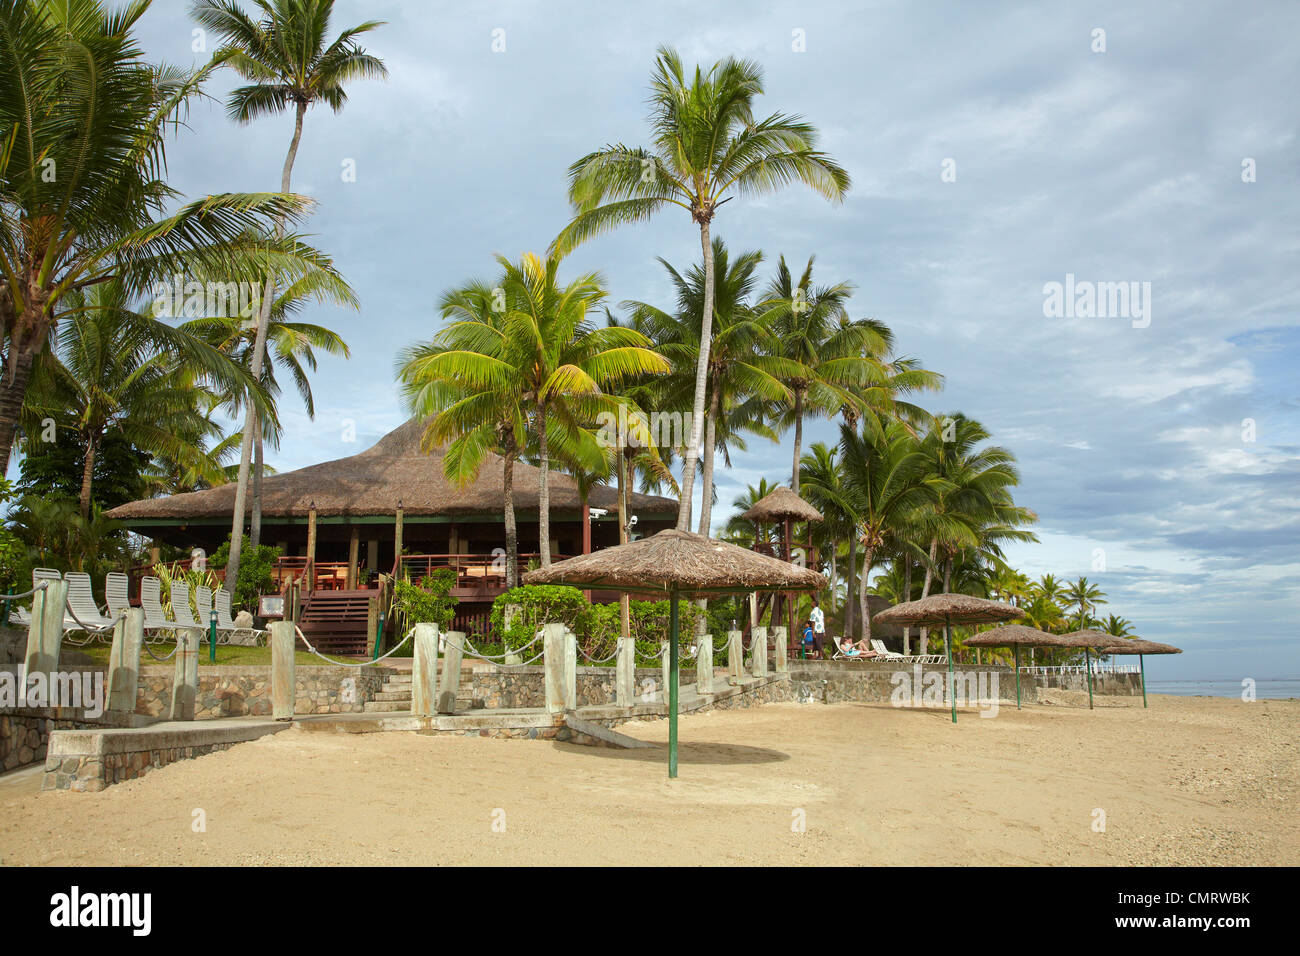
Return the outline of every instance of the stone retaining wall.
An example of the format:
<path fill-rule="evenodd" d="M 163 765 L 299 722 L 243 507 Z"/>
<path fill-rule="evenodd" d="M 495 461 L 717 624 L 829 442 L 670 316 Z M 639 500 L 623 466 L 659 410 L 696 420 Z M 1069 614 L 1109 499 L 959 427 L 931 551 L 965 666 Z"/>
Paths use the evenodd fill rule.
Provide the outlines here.
<path fill-rule="evenodd" d="M 117 715 L 105 714 L 98 719 L 88 720 L 75 708 L 23 708 L 0 713 L 0 772 L 6 772 L 45 759 L 51 733 L 55 731 L 97 726 L 112 727 L 121 726 L 123 722 Z"/>
<path fill-rule="evenodd" d="M 381 689 L 385 677 L 395 671 L 382 666 L 358 668 L 327 665 L 296 665 L 295 670 L 296 695 L 295 712 L 302 715 L 363 712 L 365 703 Z M 200 666 L 195 711 L 196 719 L 239 716 L 270 716 L 272 711 L 271 692 L 271 669 L 269 665 L 241 666 Z M 169 711 L 174 674 L 171 668 L 159 666 L 142 667 L 136 713 L 165 718 Z"/>

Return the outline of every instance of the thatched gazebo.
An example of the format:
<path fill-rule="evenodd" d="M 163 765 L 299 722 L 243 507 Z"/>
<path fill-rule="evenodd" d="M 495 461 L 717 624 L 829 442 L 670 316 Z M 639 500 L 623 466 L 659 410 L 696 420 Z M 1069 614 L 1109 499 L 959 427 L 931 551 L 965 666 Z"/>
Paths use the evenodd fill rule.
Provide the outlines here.
<path fill-rule="evenodd" d="M 1000 626 L 974 635 L 965 641 L 965 646 L 984 647 L 1013 647 L 1017 696 L 1017 709 L 1021 709 L 1020 661 L 1019 650 L 1021 646 L 1048 646 L 1057 647 L 1073 645 L 1063 643 L 1060 636 L 1031 627 L 1017 624 L 1011 624 Z"/>
<path fill-rule="evenodd" d="M 639 593 L 653 592 L 667 595 L 670 606 L 669 665 L 669 778 L 677 777 L 679 662 L 679 599 L 766 589 L 795 591 L 818 590 L 826 584 L 822 574 L 724 542 L 686 531 L 666 530 L 654 535 L 588 555 L 571 558 L 524 574 L 524 584 L 560 584 L 583 588 Z"/>
<path fill-rule="evenodd" d="M 901 603 L 878 613 L 872 618 L 873 622 L 904 624 L 931 627 L 943 626 L 948 667 L 952 722 L 956 723 L 956 695 L 953 686 L 953 665 L 951 639 L 951 625 L 958 624 L 999 623 L 1023 617 L 1024 611 L 1012 605 L 958 593 L 932 595 L 916 601 Z"/>
<path fill-rule="evenodd" d="M 1143 660 L 1145 655 L 1181 654 L 1183 650 L 1172 645 L 1135 638 L 1120 638 L 1112 637 L 1114 644 L 1098 649 L 1100 654 L 1109 655 L 1131 655 L 1135 654 L 1139 657 L 1140 677 L 1142 689 L 1144 708 L 1148 707 L 1145 683 L 1144 664 Z"/>
<path fill-rule="evenodd" d="M 787 486 L 779 486 L 743 513 L 742 517 L 754 523 L 757 528 L 767 524 L 780 523 L 783 527 L 783 559 L 788 562 L 792 558 L 791 525 L 794 521 L 821 522 L 825 518 L 819 511 Z M 793 641 L 795 631 L 793 601 L 789 601 L 789 633 Z"/>

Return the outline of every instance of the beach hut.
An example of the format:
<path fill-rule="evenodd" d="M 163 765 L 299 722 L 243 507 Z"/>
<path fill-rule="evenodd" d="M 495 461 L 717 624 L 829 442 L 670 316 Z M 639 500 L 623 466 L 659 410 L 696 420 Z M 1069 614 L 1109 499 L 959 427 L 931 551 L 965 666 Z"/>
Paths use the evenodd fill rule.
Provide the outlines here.
<path fill-rule="evenodd" d="M 1147 700 L 1143 660 L 1144 656 L 1154 654 L 1182 654 L 1182 649 L 1166 644 L 1135 638 L 1112 638 L 1113 644 L 1099 649 L 1099 653 L 1107 655 L 1130 655 L 1135 654 L 1139 657 L 1140 678 L 1142 689 L 1144 708 L 1147 708 Z"/>
<path fill-rule="evenodd" d="M 1017 708 L 1021 709 L 1020 662 L 1019 651 L 1021 646 L 1039 647 L 1043 646 L 1058 647 L 1071 645 L 1062 643 L 1060 636 L 1024 625 L 1012 624 L 998 627 L 973 635 L 964 642 L 967 647 L 1013 647 L 1017 697 Z"/>
<path fill-rule="evenodd" d="M 953 686 L 953 665 L 951 639 L 951 625 L 958 624 L 999 623 L 1024 617 L 1024 611 L 1012 605 L 963 594 L 948 593 L 934 595 L 915 601 L 902 603 L 878 613 L 872 618 L 873 622 L 913 625 L 931 627 L 943 626 L 948 667 L 952 722 L 956 724 L 956 695 Z"/>
<path fill-rule="evenodd" d="M 678 599 L 758 590 L 817 591 L 826 585 L 822 574 L 702 535 L 676 530 L 664 530 L 650 537 L 562 561 L 523 575 L 524 584 L 552 584 L 631 593 L 654 593 L 667 595 L 670 608 L 669 661 L 669 778 L 677 777 L 679 661 L 678 632 Z"/>
<path fill-rule="evenodd" d="M 811 522 L 821 522 L 825 517 L 814 507 L 805 501 L 789 487 L 779 486 L 743 513 L 742 517 L 754 523 L 757 529 L 766 524 L 779 523 L 783 526 L 783 552 L 781 556 L 785 561 L 791 561 L 792 555 L 791 524 L 796 521 Z M 789 633 L 793 640 L 795 633 L 794 608 L 793 601 L 787 601 Z M 756 532 L 756 543 L 760 536 Z"/>

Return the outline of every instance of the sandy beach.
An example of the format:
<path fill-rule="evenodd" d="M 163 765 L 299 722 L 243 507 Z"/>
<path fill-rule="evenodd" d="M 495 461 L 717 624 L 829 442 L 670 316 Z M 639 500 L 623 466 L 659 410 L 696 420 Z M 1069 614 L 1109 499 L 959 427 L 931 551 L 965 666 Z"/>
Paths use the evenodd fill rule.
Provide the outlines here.
<path fill-rule="evenodd" d="M 0 780 L 0 859 L 5 865 L 644 864 L 756 864 L 1293 865 L 1299 863 L 1300 701 L 1153 697 L 1149 711 L 1133 698 L 1103 698 L 1092 713 L 1074 695 L 1057 693 L 1052 702 L 982 720 L 971 710 L 953 727 L 946 712 L 899 710 L 880 704 L 777 705 L 683 717 L 680 778 L 666 779 L 663 749 L 620 750 L 531 741 L 429 737 L 400 733 L 348 735 L 291 731 L 165 768 L 97 794 L 38 791 L 40 775 L 27 770 Z M 659 744 L 666 740 L 667 723 L 625 724 L 628 734 Z M 195 810 L 203 810 L 207 832 L 194 832 Z"/>

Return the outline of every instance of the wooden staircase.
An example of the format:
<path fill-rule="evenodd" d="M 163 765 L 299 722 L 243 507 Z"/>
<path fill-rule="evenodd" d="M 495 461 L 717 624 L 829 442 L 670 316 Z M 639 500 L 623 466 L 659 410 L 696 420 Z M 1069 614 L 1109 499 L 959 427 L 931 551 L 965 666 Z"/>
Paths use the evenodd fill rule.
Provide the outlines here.
<path fill-rule="evenodd" d="M 368 651 L 368 626 L 371 602 L 377 598 L 378 592 L 374 590 L 317 590 L 303 596 L 298 626 L 318 650 L 326 654 L 351 655 L 365 655 Z"/>

